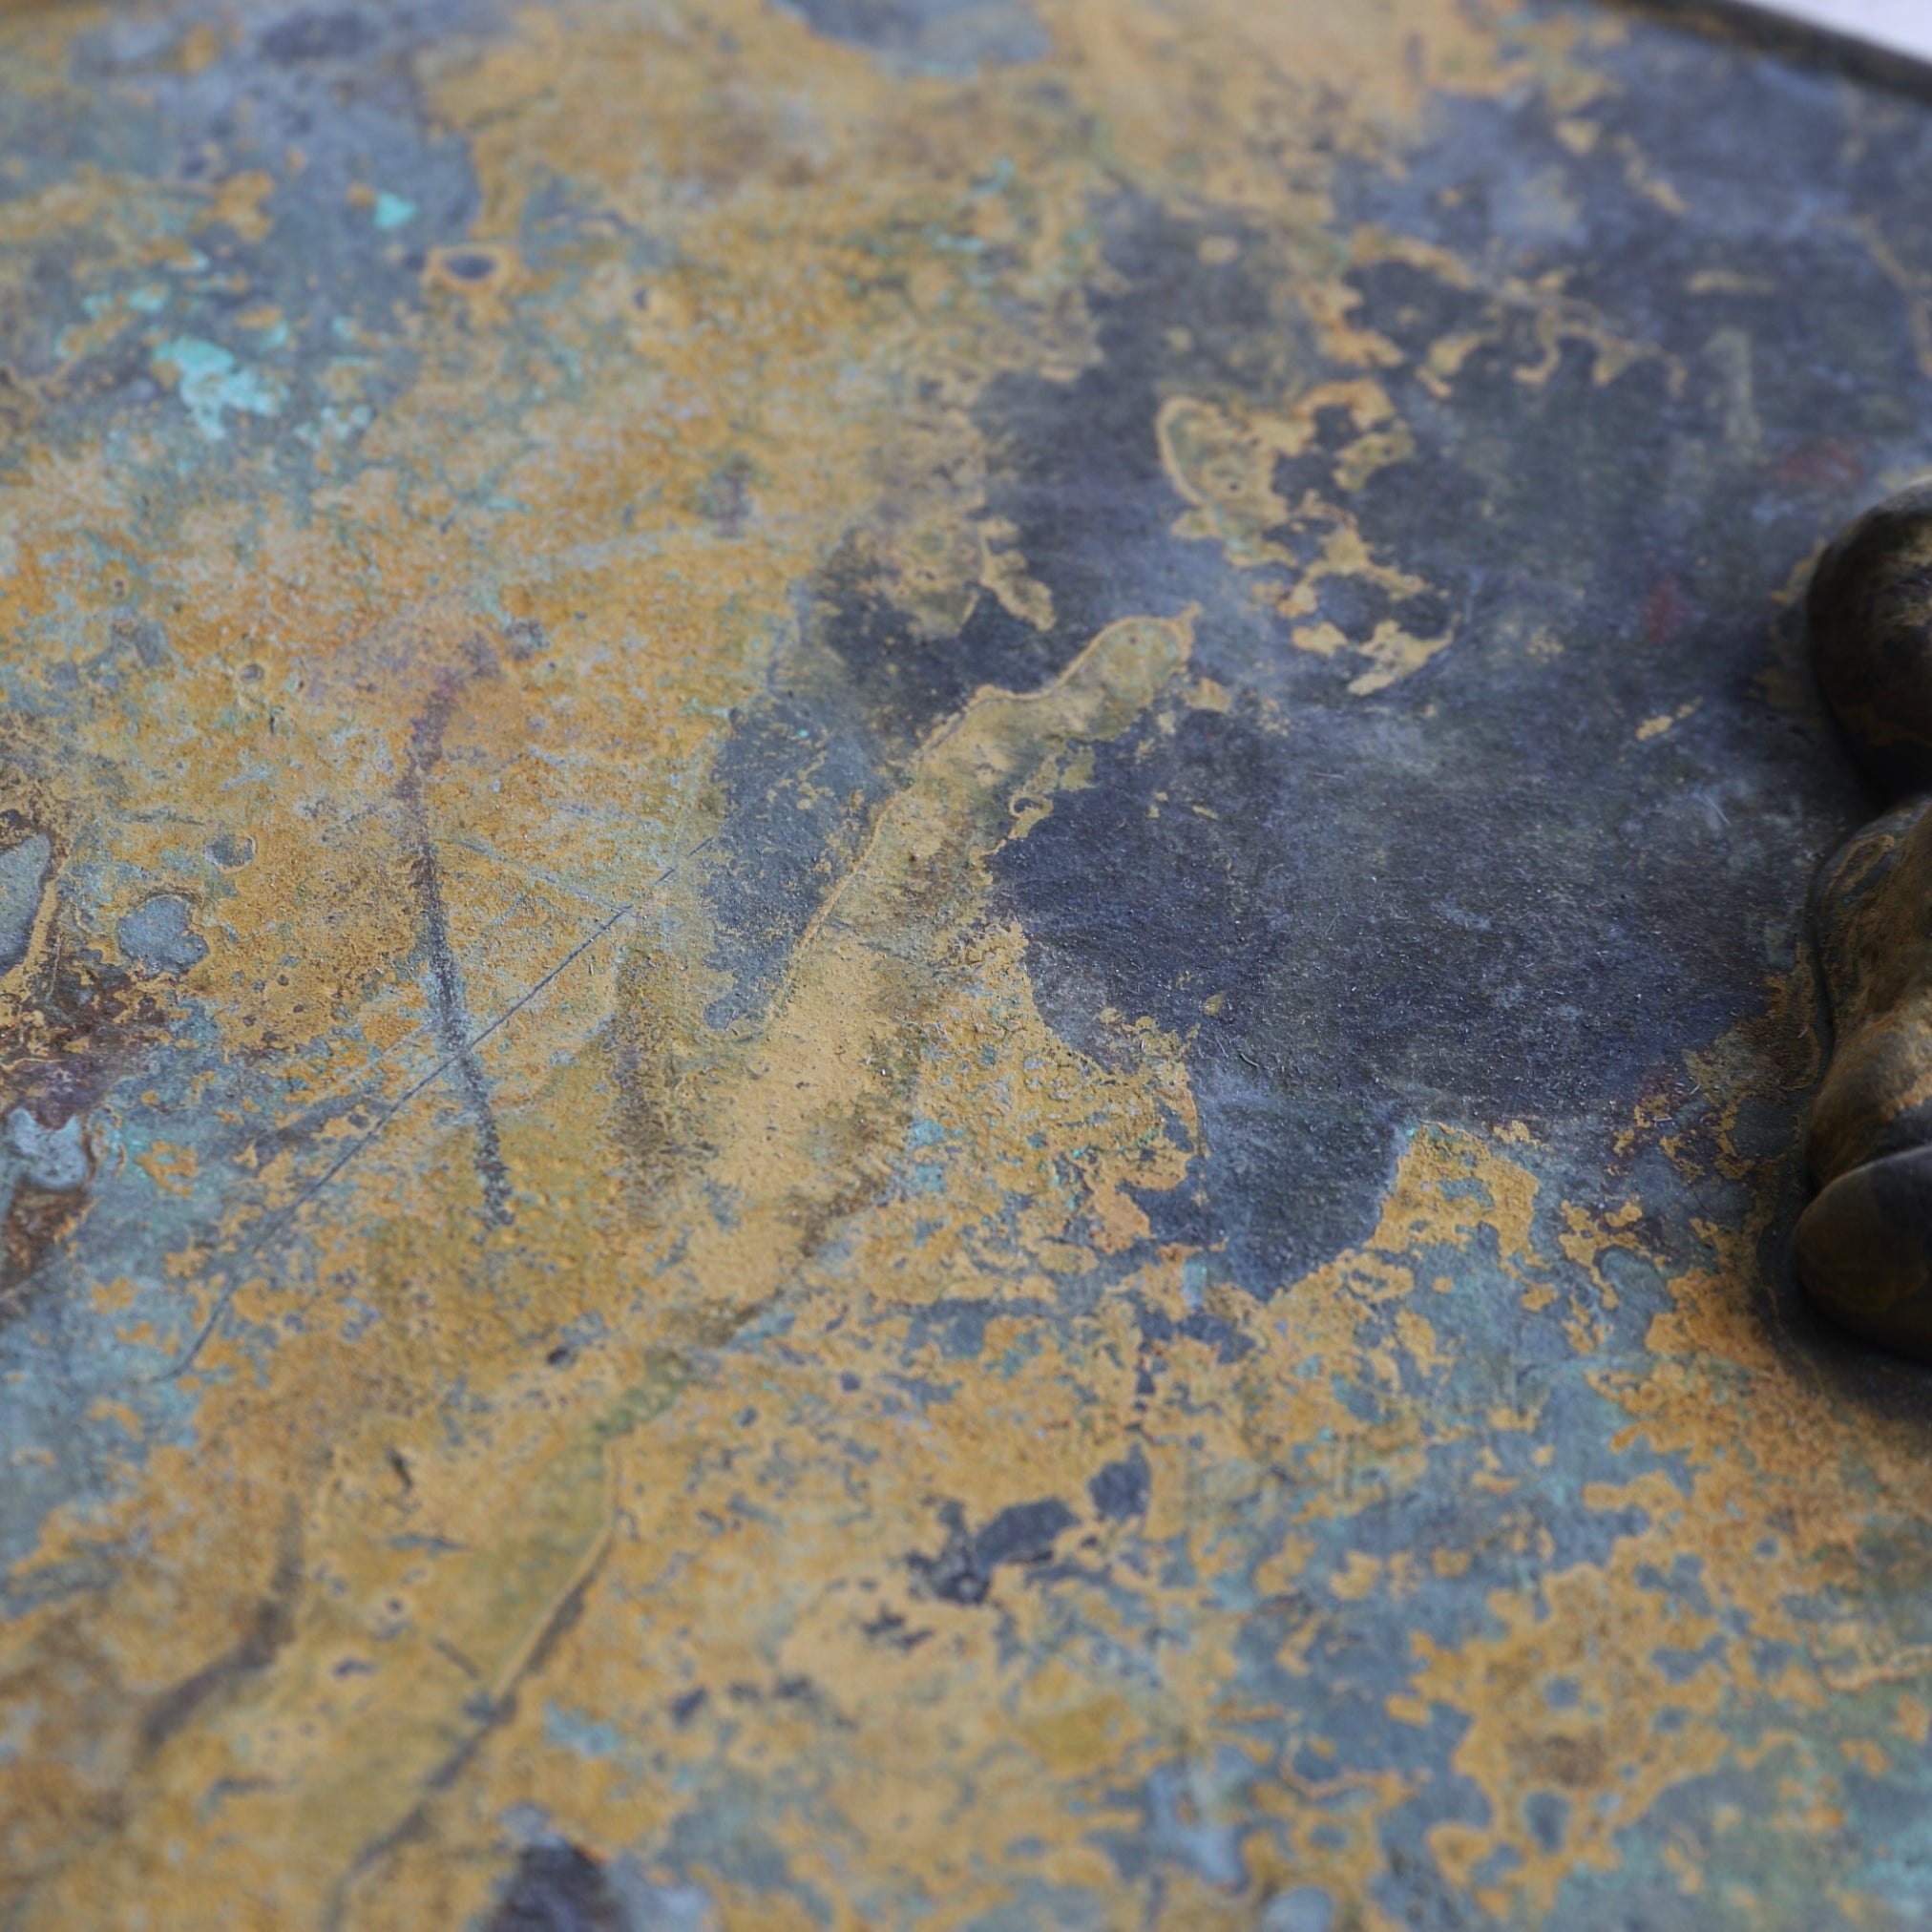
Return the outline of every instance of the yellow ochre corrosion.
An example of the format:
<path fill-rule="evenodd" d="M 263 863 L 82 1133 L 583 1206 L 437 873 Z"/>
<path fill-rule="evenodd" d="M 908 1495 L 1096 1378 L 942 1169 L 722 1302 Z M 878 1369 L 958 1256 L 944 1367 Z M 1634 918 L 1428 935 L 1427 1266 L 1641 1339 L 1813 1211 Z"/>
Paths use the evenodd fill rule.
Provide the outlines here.
<path fill-rule="evenodd" d="M 1847 502 L 1932 451 L 1912 206 L 1926 110 L 1785 46 L 1580 0 L 802 0 L 6 5 L 0 52 L 0 1925 L 18 1927 L 1269 1932 L 1482 1926 L 1912 1927 L 1932 1909 L 1932 1407 L 1922 1371 L 1880 1366 L 1805 1319 L 1784 1275 L 1818 1021 L 1799 934 L 1804 877 L 1862 809 L 1796 660 L 1794 598 Z"/>

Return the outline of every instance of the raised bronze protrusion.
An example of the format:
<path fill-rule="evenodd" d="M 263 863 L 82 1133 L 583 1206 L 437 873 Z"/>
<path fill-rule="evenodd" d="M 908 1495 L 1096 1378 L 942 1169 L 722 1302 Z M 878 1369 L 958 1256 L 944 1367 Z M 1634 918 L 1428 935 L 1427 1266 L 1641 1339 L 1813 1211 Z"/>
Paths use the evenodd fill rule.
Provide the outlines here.
<path fill-rule="evenodd" d="M 1900 493 L 1857 521 L 1825 552 L 1807 599 L 1811 655 L 1818 682 L 1861 769 L 1894 804 L 1821 867 L 1812 898 L 1813 934 L 1834 1036 L 1833 1053 L 1808 1131 L 1807 1157 L 1819 1191 L 1799 1221 L 1796 1239 L 1798 1272 L 1808 1292 L 1824 1312 L 1882 1346 L 1932 1360 L 1932 486 Z"/>

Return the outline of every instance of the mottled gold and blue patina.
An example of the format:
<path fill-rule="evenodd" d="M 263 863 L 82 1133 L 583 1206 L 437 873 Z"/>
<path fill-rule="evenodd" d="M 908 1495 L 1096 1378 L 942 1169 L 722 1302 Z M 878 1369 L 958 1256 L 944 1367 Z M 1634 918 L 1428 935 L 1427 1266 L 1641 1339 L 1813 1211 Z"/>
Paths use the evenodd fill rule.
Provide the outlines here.
<path fill-rule="evenodd" d="M 1809 682 L 1797 599 L 1829 533 L 1932 460 L 1932 103 L 1901 76 L 1677 13 L 1482 0 L 300 0 L 5 5 L 0 43 L 0 1922 L 11 1928 L 625 1928 L 625 1932 L 1391 1932 L 1406 1927 L 1913 1928 L 1932 1913 L 1932 1385 L 1811 1321 L 1789 1272 L 1820 1036 L 1801 917 L 1813 868 L 1873 810 Z"/>

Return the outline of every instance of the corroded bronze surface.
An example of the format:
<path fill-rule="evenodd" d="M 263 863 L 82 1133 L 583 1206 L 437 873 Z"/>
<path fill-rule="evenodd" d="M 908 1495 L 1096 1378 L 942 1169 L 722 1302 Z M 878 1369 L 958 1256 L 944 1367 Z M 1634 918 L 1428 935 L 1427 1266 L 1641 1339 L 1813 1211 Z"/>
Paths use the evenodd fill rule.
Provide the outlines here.
<path fill-rule="evenodd" d="M 1828 1312 L 1880 1343 L 1932 1358 L 1932 497 L 1923 487 L 1902 493 L 1858 520 L 1821 557 L 1808 598 L 1812 652 L 1819 682 L 1857 760 L 1881 789 L 1904 799 L 1860 833 L 1822 870 L 1815 898 L 1814 926 L 1834 1038 L 1832 1060 L 1819 1092 L 1807 1143 L 1808 1160 L 1821 1191 L 1797 1225 L 1796 1253 L 1807 1288 Z"/>
<path fill-rule="evenodd" d="M 1932 1912 L 1932 1418 L 1923 1378 L 1812 1323 L 1789 1271 L 1819 1043 L 1796 909 L 1819 860 L 1870 808 L 1804 668 L 1800 593 L 1823 539 L 1932 451 L 1932 115 L 1912 92 L 1664 13 L 1461 0 L 577 0 L 10 5 L 0 29 L 0 1916 L 18 1929 L 625 1927 L 625 1932 L 1461 1932 L 1461 1927 L 1919 1928 Z"/>

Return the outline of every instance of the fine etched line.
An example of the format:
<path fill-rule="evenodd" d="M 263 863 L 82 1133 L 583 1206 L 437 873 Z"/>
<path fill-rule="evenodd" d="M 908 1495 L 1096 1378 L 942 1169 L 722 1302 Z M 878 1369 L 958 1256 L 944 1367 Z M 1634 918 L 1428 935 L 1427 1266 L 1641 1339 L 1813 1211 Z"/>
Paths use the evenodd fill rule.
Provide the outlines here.
<path fill-rule="evenodd" d="M 274 1219 L 233 1257 L 238 1264 L 259 1250 L 268 1235 L 280 1229 L 333 1182 L 382 1133 L 405 1107 L 534 1001 L 597 943 L 645 902 L 642 895 L 616 910 L 524 993 L 452 1053 L 445 1057 L 383 1109 L 372 1125 L 353 1142 Z M 190 1369 L 228 1311 L 242 1283 L 239 1274 L 233 1272 L 184 1353 L 158 1379 L 174 1380 Z M 661 872 L 645 891 L 654 891 L 670 880 L 683 865 L 713 843 L 708 837 Z"/>

